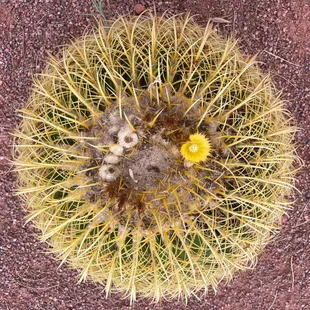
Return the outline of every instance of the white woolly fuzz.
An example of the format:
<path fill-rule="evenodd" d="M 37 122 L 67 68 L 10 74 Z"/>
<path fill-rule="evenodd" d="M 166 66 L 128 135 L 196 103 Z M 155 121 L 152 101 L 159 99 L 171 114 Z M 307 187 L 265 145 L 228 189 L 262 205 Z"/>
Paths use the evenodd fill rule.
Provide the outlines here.
<path fill-rule="evenodd" d="M 169 153 L 173 158 L 177 158 L 181 156 L 181 154 L 179 148 L 178 148 L 174 145 L 169 148 Z"/>
<path fill-rule="evenodd" d="M 195 164 L 193 162 L 186 160 L 184 160 L 184 166 L 185 168 L 189 168 L 193 166 Z"/>
<path fill-rule="evenodd" d="M 113 165 L 107 164 L 105 164 L 101 166 L 99 170 L 99 176 L 104 180 L 110 182 L 115 180 L 119 177 L 120 173 L 120 171 L 118 167 Z"/>
<path fill-rule="evenodd" d="M 108 132 L 110 135 L 115 134 L 118 132 L 119 128 L 120 127 L 115 125 L 113 126 L 112 126 L 108 128 Z"/>
<path fill-rule="evenodd" d="M 122 156 L 123 154 L 123 147 L 117 144 L 113 145 L 109 148 L 111 153 L 115 154 L 113 155 Z"/>
<path fill-rule="evenodd" d="M 120 135 L 126 135 L 132 133 L 133 133 L 133 131 L 131 127 L 127 124 L 123 126 L 120 130 L 118 134 L 118 135 L 122 134 Z"/>

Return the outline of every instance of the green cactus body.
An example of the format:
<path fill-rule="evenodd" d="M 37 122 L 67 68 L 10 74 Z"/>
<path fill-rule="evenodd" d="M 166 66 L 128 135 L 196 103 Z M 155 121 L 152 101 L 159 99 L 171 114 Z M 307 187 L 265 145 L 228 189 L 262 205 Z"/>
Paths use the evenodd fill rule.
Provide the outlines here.
<path fill-rule="evenodd" d="M 258 255 L 279 227 L 281 217 L 290 204 L 285 198 L 293 187 L 293 163 L 296 158 L 291 141 L 294 128 L 290 126 L 289 114 L 283 109 L 283 105 L 268 76 L 264 76 L 258 69 L 254 58 L 248 58 L 239 52 L 234 39 L 223 39 L 208 25 L 204 30 L 187 16 L 165 17 L 143 15 L 136 17 L 119 17 L 109 28 L 100 24 L 98 28 L 65 48 L 61 57 L 49 57 L 45 71 L 35 79 L 32 93 L 27 106 L 21 111 L 23 119 L 16 134 L 15 163 L 18 174 L 19 192 L 24 198 L 29 220 L 42 232 L 41 239 L 49 243 L 51 251 L 62 261 L 81 271 L 80 280 L 90 279 L 104 284 L 107 296 L 113 290 L 121 292 L 133 301 L 137 296 L 150 297 L 157 302 L 164 298 L 187 298 L 191 295 L 217 286 L 220 281 L 228 279 L 237 271 L 254 266 Z M 208 142 L 204 160 L 186 160 L 187 152 L 199 152 L 200 143 L 194 144 L 194 136 Z M 180 150 L 186 141 L 193 144 L 186 149 Z"/>

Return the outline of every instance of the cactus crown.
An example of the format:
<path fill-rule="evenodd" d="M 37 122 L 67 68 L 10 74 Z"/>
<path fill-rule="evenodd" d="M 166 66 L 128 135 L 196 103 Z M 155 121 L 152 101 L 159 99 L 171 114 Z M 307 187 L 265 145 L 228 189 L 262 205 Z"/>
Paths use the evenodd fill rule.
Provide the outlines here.
<path fill-rule="evenodd" d="M 231 277 L 234 272 L 253 266 L 258 255 L 278 227 L 280 218 L 290 204 L 285 198 L 292 188 L 292 164 L 295 159 L 291 142 L 293 129 L 289 124 L 289 117 L 268 76 L 262 75 L 256 65 L 255 59 L 246 57 L 239 52 L 234 39 L 223 39 L 208 25 L 204 30 L 187 15 L 167 17 L 141 15 L 137 17 L 119 17 L 109 28 L 99 24 L 98 28 L 65 48 L 60 58 L 50 57 L 44 72 L 36 78 L 28 105 L 22 111 L 23 120 L 16 134 L 15 161 L 19 178 L 19 191 L 25 199 L 29 219 L 42 233 L 41 239 L 47 241 L 56 256 L 81 271 L 80 281 L 88 276 L 97 282 L 104 283 L 107 295 L 113 288 L 136 300 L 136 294 L 159 301 L 163 298 L 187 297 Z"/>

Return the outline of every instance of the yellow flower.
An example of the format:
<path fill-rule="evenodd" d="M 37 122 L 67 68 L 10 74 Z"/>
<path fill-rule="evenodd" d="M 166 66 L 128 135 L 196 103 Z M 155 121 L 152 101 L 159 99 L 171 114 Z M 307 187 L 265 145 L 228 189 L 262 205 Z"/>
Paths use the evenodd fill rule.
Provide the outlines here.
<path fill-rule="evenodd" d="M 197 133 L 197 134 L 190 135 L 189 140 L 182 145 L 181 149 L 181 153 L 184 158 L 189 161 L 196 163 L 201 161 L 205 161 L 207 157 L 210 153 L 210 143 L 208 139 L 202 134 Z"/>

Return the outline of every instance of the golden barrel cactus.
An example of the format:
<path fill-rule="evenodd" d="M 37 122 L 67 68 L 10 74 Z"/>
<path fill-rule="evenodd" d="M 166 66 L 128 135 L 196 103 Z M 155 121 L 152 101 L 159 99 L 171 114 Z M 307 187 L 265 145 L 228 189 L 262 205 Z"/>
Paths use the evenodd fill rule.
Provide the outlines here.
<path fill-rule="evenodd" d="M 227 280 L 237 271 L 254 266 L 258 255 L 279 227 L 281 217 L 290 205 L 286 198 L 293 187 L 293 164 L 296 158 L 291 140 L 295 129 L 290 124 L 290 118 L 268 76 L 261 73 L 254 58 L 246 57 L 240 52 L 234 39 L 222 39 L 210 25 L 203 29 L 187 15 L 167 17 L 145 14 L 137 17 L 127 16 L 119 18 L 109 26 L 99 25 L 96 29 L 64 48 L 60 57 L 50 57 L 43 73 L 36 77 L 28 105 L 21 110 L 22 122 L 16 133 L 14 150 L 19 190 L 28 212 L 28 218 L 41 232 L 41 239 L 48 242 L 51 250 L 60 260 L 81 271 L 80 281 L 89 278 L 104 285 L 107 296 L 111 291 L 119 291 L 134 301 L 137 296 L 153 298 L 156 302 L 164 298 L 187 298 L 192 294 L 216 287 L 221 280 Z"/>

